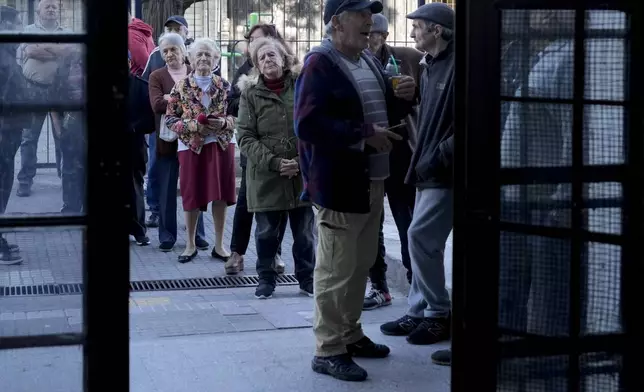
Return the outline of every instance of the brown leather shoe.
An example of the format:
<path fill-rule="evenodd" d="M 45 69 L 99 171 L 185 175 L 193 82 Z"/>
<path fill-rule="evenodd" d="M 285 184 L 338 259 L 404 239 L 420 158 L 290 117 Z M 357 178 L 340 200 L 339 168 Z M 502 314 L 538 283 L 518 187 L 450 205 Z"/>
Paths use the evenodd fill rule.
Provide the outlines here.
<path fill-rule="evenodd" d="M 244 269 L 244 260 L 242 256 L 235 252 L 233 252 L 224 265 L 226 274 L 231 275 L 237 274 Z"/>

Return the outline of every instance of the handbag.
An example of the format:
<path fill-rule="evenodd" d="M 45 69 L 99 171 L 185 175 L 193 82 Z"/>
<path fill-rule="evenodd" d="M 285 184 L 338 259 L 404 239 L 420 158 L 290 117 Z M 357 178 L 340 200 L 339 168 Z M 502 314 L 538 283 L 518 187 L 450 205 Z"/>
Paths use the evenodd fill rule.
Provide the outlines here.
<path fill-rule="evenodd" d="M 173 142 L 177 140 L 178 138 L 178 134 L 167 127 L 165 119 L 165 114 L 161 115 L 161 116 L 159 132 L 159 138 L 166 142 Z"/>

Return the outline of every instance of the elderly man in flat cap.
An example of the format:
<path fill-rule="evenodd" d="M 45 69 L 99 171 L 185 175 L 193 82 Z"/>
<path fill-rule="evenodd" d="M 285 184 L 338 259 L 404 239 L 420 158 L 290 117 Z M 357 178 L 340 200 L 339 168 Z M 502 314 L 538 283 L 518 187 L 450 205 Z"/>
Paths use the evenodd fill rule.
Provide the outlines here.
<path fill-rule="evenodd" d="M 392 150 L 389 156 L 390 177 L 385 180 L 385 193 L 398 231 L 401 244 L 401 250 L 402 262 L 407 271 L 407 278 L 410 284 L 412 272 L 408 248 L 408 241 L 407 232 L 411 223 L 415 200 L 416 189 L 413 185 L 405 184 L 405 179 L 412 157 L 412 142 L 415 138 L 415 117 L 409 116 L 405 119 L 407 126 L 395 128 L 395 132 L 401 135 L 404 140 L 392 141 Z M 369 37 L 369 51 L 377 62 L 384 68 L 390 61 L 395 60 L 398 67 L 400 74 L 413 77 L 417 84 L 420 78 L 420 62 L 423 57 L 423 53 L 414 48 L 406 47 L 393 47 L 387 44 L 389 22 L 383 14 L 373 14 L 372 19 L 373 23 Z M 369 273 L 372 288 L 364 298 L 363 310 L 371 310 L 391 304 L 392 298 L 389 292 L 386 276 L 387 266 L 385 259 L 386 252 L 383 232 L 384 212 L 380 224 L 378 251 L 375 262 Z"/>
<path fill-rule="evenodd" d="M 453 106 L 454 84 L 454 56 L 453 37 L 454 11 L 447 5 L 440 3 L 433 3 L 422 6 L 407 16 L 413 23 L 412 37 L 418 49 L 426 53 L 421 63 L 423 69 L 421 77 L 421 98 L 418 123 L 418 139 L 406 181 L 417 188 L 414 215 L 408 233 L 410 254 L 413 273 L 411 286 L 408 298 L 409 307 L 407 313 L 399 319 L 382 325 L 381 330 L 385 335 L 406 336 L 410 344 L 427 345 L 450 339 L 450 325 L 451 303 L 445 284 L 444 263 L 444 248 L 453 224 Z"/>

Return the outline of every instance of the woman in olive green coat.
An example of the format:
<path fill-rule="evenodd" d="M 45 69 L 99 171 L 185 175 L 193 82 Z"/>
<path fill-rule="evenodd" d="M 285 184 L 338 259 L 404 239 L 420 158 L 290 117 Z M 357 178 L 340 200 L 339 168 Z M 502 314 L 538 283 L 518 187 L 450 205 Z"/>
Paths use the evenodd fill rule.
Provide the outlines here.
<path fill-rule="evenodd" d="M 294 240 L 293 249 L 296 276 L 303 294 L 313 296 L 313 271 L 315 264 L 315 256 L 313 230 L 314 214 L 311 205 L 300 200 L 302 185 L 297 148 L 297 139 L 294 132 L 293 115 L 295 82 L 299 73 L 299 66 L 294 65 L 293 58 L 288 53 L 282 43 L 272 38 L 265 37 L 253 41 L 250 48 L 251 59 L 255 67 L 253 73 L 240 79 L 238 86 L 241 92 L 237 126 L 239 146 L 247 158 L 246 182 L 248 211 L 255 213 L 257 226 L 256 230 L 257 272 L 259 276 L 259 283 L 255 294 L 257 298 L 270 298 L 275 289 L 277 275 L 273 267 L 280 241 L 280 223 L 289 219 Z"/>

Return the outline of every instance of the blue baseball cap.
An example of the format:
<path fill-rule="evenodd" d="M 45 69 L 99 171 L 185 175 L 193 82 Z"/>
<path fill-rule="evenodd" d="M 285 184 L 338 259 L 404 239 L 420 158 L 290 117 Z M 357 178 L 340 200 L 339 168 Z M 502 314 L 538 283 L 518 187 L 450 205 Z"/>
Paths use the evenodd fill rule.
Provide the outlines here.
<path fill-rule="evenodd" d="M 187 28 L 189 27 L 188 24 L 187 20 L 182 16 L 178 15 L 173 15 L 168 18 L 164 24 L 164 27 L 173 22 L 184 26 Z"/>
<path fill-rule="evenodd" d="M 327 0 L 324 9 L 324 23 L 327 24 L 331 21 L 332 17 L 346 11 L 361 11 L 369 8 L 373 14 L 377 14 L 383 11 L 383 5 L 380 1 L 362 0 Z"/>

